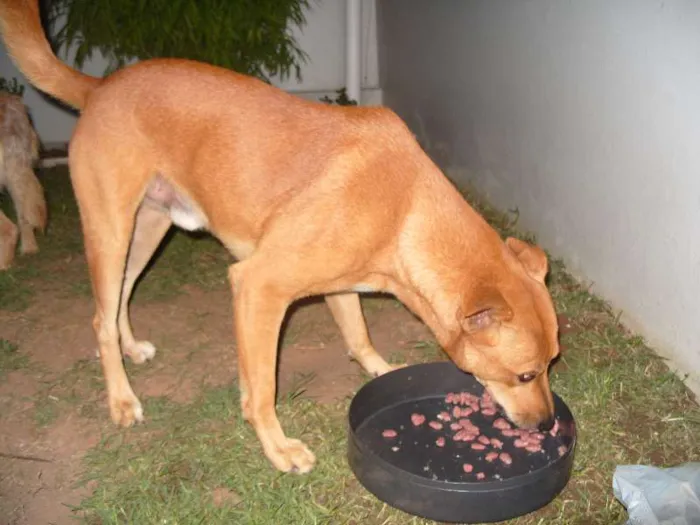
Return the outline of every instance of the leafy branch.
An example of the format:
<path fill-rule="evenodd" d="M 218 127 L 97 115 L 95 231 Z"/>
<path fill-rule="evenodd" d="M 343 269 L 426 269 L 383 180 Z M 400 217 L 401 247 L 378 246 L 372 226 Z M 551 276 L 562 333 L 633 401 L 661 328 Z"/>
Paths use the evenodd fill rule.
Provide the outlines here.
<path fill-rule="evenodd" d="M 53 0 L 47 17 L 54 35 L 54 45 L 63 50 L 74 47 L 76 51 L 75 63 L 80 67 L 98 50 L 108 61 L 107 72 L 113 71 L 136 59 L 146 59 L 158 57 L 172 57 L 198 60 L 258 77 L 267 81 L 274 75 L 286 80 L 292 74 L 301 79 L 300 67 L 309 57 L 298 45 L 291 31 L 294 25 L 301 27 L 306 23 L 305 12 L 311 0 Z"/>

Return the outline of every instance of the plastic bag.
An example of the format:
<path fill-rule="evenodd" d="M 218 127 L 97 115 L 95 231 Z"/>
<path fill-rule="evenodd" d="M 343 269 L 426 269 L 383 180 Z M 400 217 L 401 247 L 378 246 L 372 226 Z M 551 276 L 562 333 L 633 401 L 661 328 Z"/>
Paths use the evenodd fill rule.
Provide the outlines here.
<path fill-rule="evenodd" d="M 636 465 L 617 466 L 613 476 L 613 488 L 615 497 L 626 507 L 629 515 L 628 525 L 700 525 L 700 462 L 695 462 L 664 469 L 650 466 Z"/>

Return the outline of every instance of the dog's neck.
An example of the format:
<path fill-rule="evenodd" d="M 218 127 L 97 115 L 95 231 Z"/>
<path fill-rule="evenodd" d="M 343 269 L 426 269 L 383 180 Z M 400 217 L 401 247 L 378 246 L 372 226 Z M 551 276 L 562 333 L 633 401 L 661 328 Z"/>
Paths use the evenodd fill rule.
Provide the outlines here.
<path fill-rule="evenodd" d="M 397 287 L 392 292 L 426 323 L 442 346 L 446 347 L 460 334 L 462 317 L 472 308 L 477 306 L 484 294 L 496 293 L 501 279 L 506 278 L 509 273 L 504 260 L 506 248 L 498 233 L 472 208 L 448 181 L 437 185 L 431 184 L 431 198 L 420 200 L 408 216 L 404 235 L 400 242 L 400 264 Z"/>

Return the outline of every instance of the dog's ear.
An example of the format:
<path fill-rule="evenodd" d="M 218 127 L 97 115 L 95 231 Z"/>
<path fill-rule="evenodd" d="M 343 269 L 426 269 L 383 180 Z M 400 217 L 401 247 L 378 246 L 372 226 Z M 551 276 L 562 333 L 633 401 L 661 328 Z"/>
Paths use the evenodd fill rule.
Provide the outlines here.
<path fill-rule="evenodd" d="M 486 335 L 486 332 L 498 327 L 502 321 L 507 321 L 511 319 L 513 314 L 511 309 L 500 292 L 494 288 L 478 291 L 470 301 L 470 305 L 464 305 L 458 313 L 463 331 L 468 335 L 473 336 L 480 334 Z"/>
<path fill-rule="evenodd" d="M 538 281 L 543 282 L 548 271 L 548 264 L 545 252 L 540 248 L 513 237 L 510 237 L 505 240 L 506 245 L 513 253 L 523 265 L 529 275 Z"/>

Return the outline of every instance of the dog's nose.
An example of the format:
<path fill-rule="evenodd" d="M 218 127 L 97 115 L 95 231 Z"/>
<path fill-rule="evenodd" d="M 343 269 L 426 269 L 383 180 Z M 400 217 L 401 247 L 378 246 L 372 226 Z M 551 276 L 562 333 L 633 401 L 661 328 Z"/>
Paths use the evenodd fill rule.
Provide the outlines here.
<path fill-rule="evenodd" d="M 553 427 L 555 422 L 555 418 L 551 415 L 549 418 L 539 423 L 538 428 L 538 430 L 542 432 L 546 432 L 548 431 Z"/>

